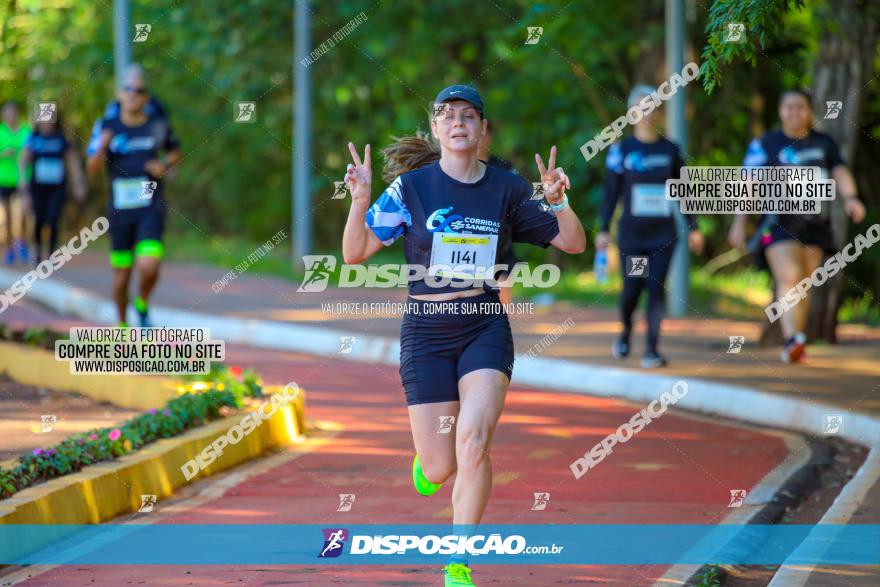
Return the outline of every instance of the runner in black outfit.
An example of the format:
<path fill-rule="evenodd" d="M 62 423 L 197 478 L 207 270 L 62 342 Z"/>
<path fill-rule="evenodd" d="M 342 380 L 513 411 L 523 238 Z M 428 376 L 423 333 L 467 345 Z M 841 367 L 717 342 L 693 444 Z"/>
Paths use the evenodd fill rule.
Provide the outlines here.
<path fill-rule="evenodd" d="M 35 261 L 37 265 L 57 247 L 60 218 L 66 198 L 66 189 L 67 179 L 71 180 L 74 196 L 79 203 L 85 202 L 86 186 L 81 163 L 74 148 L 67 139 L 62 129 L 60 119 L 56 118 L 56 122 L 37 122 L 35 131 L 26 140 L 20 162 L 20 192 L 30 197 L 34 218 Z M 49 231 L 48 249 L 43 257 L 43 230 L 48 227 Z M 30 183 L 26 179 L 26 167 L 33 165 Z"/>
<path fill-rule="evenodd" d="M 441 146 L 440 160 L 399 176 L 371 206 L 370 145 L 366 147 L 363 162 L 353 144 L 348 145 L 355 164 L 349 166 L 346 178 L 353 198 L 343 237 L 343 256 L 346 263 L 361 263 L 402 236 L 407 263 L 437 269 L 441 265 L 463 265 L 463 273 L 487 275 L 479 269 L 493 266 L 510 240 L 546 247 L 552 245 L 568 253 L 581 253 L 586 246 L 582 224 L 568 205 L 564 190 L 570 184 L 562 168 L 555 167 L 556 149 L 552 147 L 548 167 L 535 155 L 547 199 L 553 210 L 544 210 L 541 202 L 531 199 L 532 189 L 521 177 L 487 165 L 477 159 L 478 143 L 486 125 L 482 99 L 472 87 L 456 85 L 442 90 L 434 102 L 440 105 L 431 121 L 432 136 Z M 491 491 L 491 441 L 503 407 L 513 363 L 513 344 L 510 326 L 495 289 L 468 278 L 453 279 L 460 287 L 440 286 L 434 276 L 411 280 L 408 302 L 414 309 L 403 315 L 400 368 L 416 451 L 412 478 L 418 491 L 428 496 L 455 473 L 453 496 L 453 522 L 464 527 L 479 524 Z M 445 568 L 445 585 L 473 585 L 465 559 L 453 559 Z M 437 434 L 438 422 L 450 421 L 455 417 L 453 433 Z M 481 302 L 492 302 L 498 311 L 475 313 Z M 451 305 L 441 314 L 432 303 L 444 301 Z"/>
<path fill-rule="evenodd" d="M 610 147 L 606 160 L 605 195 L 601 211 L 601 230 L 596 239 L 596 249 L 606 249 L 610 241 L 609 228 L 618 201 L 623 198 L 623 211 L 618 224 L 618 241 L 623 279 L 620 307 L 623 330 L 611 349 L 616 358 L 629 356 L 632 327 L 632 317 L 643 289 L 648 289 L 647 316 L 648 330 L 645 353 L 641 363 L 644 368 L 655 368 L 668 364 L 658 348 L 665 307 L 665 281 L 677 240 L 677 230 L 671 202 L 665 199 L 665 180 L 678 177 L 683 163 L 678 146 L 659 135 L 656 129 L 660 117 L 656 108 L 635 126 L 633 135 Z M 700 252 L 704 241 L 693 216 L 688 214 L 690 249 Z M 654 90 L 649 86 L 637 86 L 630 94 L 627 104 L 631 107 Z M 633 257 L 647 257 L 646 271 L 633 270 L 632 263 L 626 262 Z"/>
<path fill-rule="evenodd" d="M 166 203 L 162 178 L 180 159 L 179 141 L 165 118 L 149 117 L 145 110 L 150 98 L 140 66 L 132 65 L 125 72 L 124 85 L 119 94 L 121 108 L 118 118 L 104 120 L 98 147 L 88 161 L 89 173 L 98 174 L 105 163 L 111 181 L 108 208 L 112 246 L 110 261 L 114 271 L 114 296 L 117 306 L 120 326 L 127 326 L 128 286 L 135 258 L 140 278 L 139 295 L 135 297 L 134 304 L 141 327 L 150 326 L 148 299 L 158 280 L 160 264 L 163 253 L 162 239 L 164 232 Z"/>

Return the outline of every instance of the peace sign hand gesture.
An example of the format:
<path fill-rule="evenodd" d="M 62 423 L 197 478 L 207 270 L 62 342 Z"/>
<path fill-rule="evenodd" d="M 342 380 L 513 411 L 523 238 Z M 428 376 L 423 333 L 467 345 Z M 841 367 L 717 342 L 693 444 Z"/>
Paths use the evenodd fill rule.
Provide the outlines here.
<path fill-rule="evenodd" d="M 365 147 L 363 164 L 360 158 L 354 144 L 349 142 L 348 147 L 352 157 L 354 164 L 348 164 L 345 179 L 346 184 L 348 185 L 352 196 L 353 204 L 365 207 L 369 205 L 372 175 L 370 158 L 371 154 L 371 148 L 369 144 Z"/>
<path fill-rule="evenodd" d="M 545 197 L 548 203 L 553 204 L 557 204 L 562 201 L 565 188 L 570 189 L 570 183 L 569 179 L 561 167 L 555 167 L 557 150 L 555 144 L 551 149 L 547 168 L 545 168 L 543 161 L 540 155 L 536 153 L 535 158 L 540 175 Z"/>

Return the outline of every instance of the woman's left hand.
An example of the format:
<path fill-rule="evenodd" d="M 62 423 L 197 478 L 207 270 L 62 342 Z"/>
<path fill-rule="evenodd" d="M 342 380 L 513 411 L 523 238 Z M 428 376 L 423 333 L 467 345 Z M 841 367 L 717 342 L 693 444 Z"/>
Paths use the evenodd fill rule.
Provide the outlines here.
<path fill-rule="evenodd" d="M 536 153 L 535 158 L 541 178 L 541 182 L 544 189 L 544 195 L 548 203 L 553 204 L 557 204 L 562 201 L 565 189 L 570 189 L 570 183 L 569 179 L 561 167 L 555 167 L 556 161 L 556 146 L 554 145 L 551 149 L 547 168 L 545 168 L 543 161 L 540 155 Z"/>
<path fill-rule="evenodd" d="M 847 215 L 852 219 L 854 223 L 860 223 L 864 218 L 866 214 L 865 207 L 857 197 L 855 197 L 844 200 L 844 209 Z"/>

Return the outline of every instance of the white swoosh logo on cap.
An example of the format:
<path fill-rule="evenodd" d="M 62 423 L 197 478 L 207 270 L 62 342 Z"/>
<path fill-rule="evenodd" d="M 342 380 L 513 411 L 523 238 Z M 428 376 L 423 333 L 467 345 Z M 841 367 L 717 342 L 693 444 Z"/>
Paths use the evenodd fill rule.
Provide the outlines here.
<path fill-rule="evenodd" d="M 459 91 L 453 91 L 449 93 L 451 94 L 449 95 L 453 95 L 459 93 L 461 92 Z"/>

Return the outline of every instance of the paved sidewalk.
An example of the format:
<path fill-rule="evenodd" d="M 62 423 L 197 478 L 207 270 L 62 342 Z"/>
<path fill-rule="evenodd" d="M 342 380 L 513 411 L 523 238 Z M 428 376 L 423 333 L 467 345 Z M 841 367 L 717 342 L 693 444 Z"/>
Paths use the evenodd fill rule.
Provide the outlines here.
<path fill-rule="evenodd" d="M 650 425 L 628 444 L 618 446 L 603 464 L 576 481 L 567 465 L 643 406 L 628 402 L 514 386 L 510 391 L 493 450 L 495 484 L 485 523 L 610 523 L 719 523 L 735 510 L 728 508 L 731 488 L 751 488 L 790 454 L 785 441 L 775 434 L 671 412 Z M 212 499 L 161 520 L 166 524 L 217 523 L 241 524 L 256 523 L 441 523 L 449 520 L 451 485 L 428 500 L 414 493 L 409 476 L 413 447 L 398 374 L 394 367 L 349 362 L 297 353 L 250 349 L 230 344 L 227 363 L 253 366 L 271 384 L 294 380 L 308 390 L 307 414 L 311 422 L 331 421 L 341 432 L 321 449 L 244 479 Z M 59 587 L 78 585 L 281 585 L 442 585 L 437 567 L 362 566 L 308 567 L 263 567 L 234 565 L 158 567 L 153 566 L 115 567 L 78 565 L 56 568 L 21 584 Z M 649 586 L 668 570 L 663 566 L 475 566 L 478 585 L 508 584 L 527 585 L 595 584 L 624 587 Z M 39 318 L 55 327 L 66 323 L 35 308 L 12 308 L 12 323 Z M 336 512 L 340 492 L 357 495 L 352 512 Z M 550 492 L 550 502 L 545 511 L 532 511 L 535 492 Z"/>
<path fill-rule="evenodd" d="M 664 373 L 736 384 L 786 396 L 835 406 L 840 412 L 880 415 L 880 329 L 851 325 L 840 327 L 840 345 L 810 347 L 810 361 L 805 365 L 783 365 L 778 358 L 777 349 L 762 349 L 751 344 L 759 335 L 759 324 L 698 317 L 666 321 L 662 347 L 672 364 Z M 296 293 L 297 283 L 271 278 L 264 278 L 250 272 L 232 281 L 218 294 L 211 286 L 227 272 L 222 268 L 167 264 L 154 300 L 155 304 L 199 312 L 326 327 L 349 334 L 397 337 L 400 316 L 322 312 L 322 303 L 405 301 L 404 290 L 329 290 L 321 294 Z M 625 363 L 615 362 L 608 351 L 618 329 L 615 311 L 603 308 L 583 308 L 575 304 L 563 303 L 536 309 L 535 314 L 511 316 L 519 354 L 567 319 L 575 323 L 561 338 L 544 350 L 541 356 L 564 358 L 596 365 L 610 365 L 638 370 L 638 354 Z M 86 252 L 55 275 L 68 283 L 108 297 L 110 289 L 110 275 L 103 256 Z M 853 524 L 875 521 L 880 501 L 880 487 L 875 486 L 852 517 Z M 745 335 L 747 344 L 740 354 L 727 354 L 728 336 Z M 845 579 L 856 586 L 866 573 L 855 569 Z M 260 364 L 260 357 L 270 355 L 261 350 L 254 358 L 256 369 L 272 370 L 272 364 Z M 26 304 L 4 315 L 3 320 L 28 310 Z M 583 436 L 590 430 L 575 429 L 583 444 L 590 445 Z M 633 347 L 639 352 L 642 334 L 638 330 Z M 689 432 L 702 433 L 702 425 L 691 425 Z M 389 384 L 400 387 L 394 369 Z M 816 572 L 810 577 L 810 586 L 824 574 Z M 842 575 L 825 575 L 839 581 Z M 830 568 L 831 573 L 850 569 Z"/>
<path fill-rule="evenodd" d="M 761 390 L 835 405 L 848 411 L 880 415 L 880 329 L 854 325 L 841 325 L 838 345 L 810 346 L 808 364 L 782 365 L 776 348 L 757 348 L 760 329 L 759 323 L 692 316 L 685 319 L 667 319 L 661 347 L 672 365 L 664 372 L 750 386 Z M 215 293 L 212 287 L 229 269 L 166 262 L 153 302 L 158 305 L 197 312 L 327 327 L 349 333 L 398 337 L 400 316 L 322 312 L 322 304 L 403 302 L 407 298 L 404 288 L 374 289 L 331 289 L 319 294 L 297 293 L 298 283 L 256 275 L 257 265 Z M 534 306 L 535 314 L 511 316 L 518 354 L 524 352 L 568 318 L 575 323 L 562 337 L 542 352 L 542 356 L 564 358 L 593 364 L 637 368 L 643 347 L 644 329 L 640 323 L 633 339 L 633 357 L 622 363 L 610 357 L 610 346 L 619 330 L 617 312 L 609 308 L 586 307 L 561 301 L 546 307 Z M 110 299 L 111 277 L 104 254 L 87 250 L 53 274 L 54 278 Z M 746 336 L 746 345 L 739 354 L 727 354 L 728 336 Z"/>

